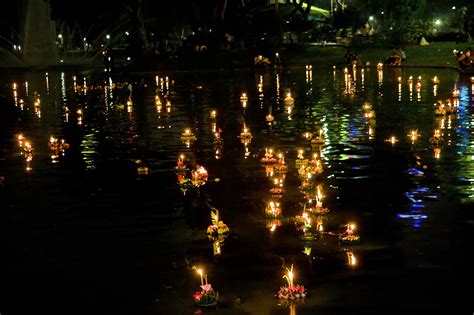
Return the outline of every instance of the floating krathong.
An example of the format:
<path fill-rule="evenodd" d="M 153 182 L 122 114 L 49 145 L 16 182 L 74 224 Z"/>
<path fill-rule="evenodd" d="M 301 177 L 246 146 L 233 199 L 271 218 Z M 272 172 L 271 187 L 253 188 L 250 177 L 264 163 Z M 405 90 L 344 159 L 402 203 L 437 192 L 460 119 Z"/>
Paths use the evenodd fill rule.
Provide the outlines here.
<path fill-rule="evenodd" d="M 202 269 L 198 269 L 195 267 L 193 267 L 200 276 L 201 282 L 201 286 L 200 284 L 201 291 L 198 291 L 193 294 L 193 298 L 195 302 L 198 306 L 205 307 L 213 307 L 217 305 L 219 298 L 219 293 L 213 289 L 210 283 L 208 283 L 207 276 Z"/>
<path fill-rule="evenodd" d="M 240 134 L 240 138 L 242 143 L 245 144 L 249 144 L 251 142 L 252 136 L 252 135 L 248 128 L 244 127 L 242 132 Z"/>
<path fill-rule="evenodd" d="M 69 144 L 65 142 L 66 141 L 62 139 L 60 140 L 51 136 L 50 139 L 49 143 L 49 147 L 50 151 L 57 153 L 62 152 L 69 148 Z"/>
<path fill-rule="evenodd" d="M 441 145 L 440 144 L 442 140 L 442 137 L 439 129 L 436 129 L 434 132 L 433 136 L 429 139 L 430 144 L 431 144 L 435 146 Z"/>
<path fill-rule="evenodd" d="M 177 173 L 181 174 L 185 174 L 187 169 L 185 164 L 184 161 L 184 155 L 180 155 L 178 159 L 177 164 L 175 168 L 177 172 Z"/>
<path fill-rule="evenodd" d="M 283 300 L 295 300 L 305 298 L 307 294 L 307 290 L 304 286 L 297 284 L 295 286 L 293 279 L 294 279 L 293 268 L 293 264 L 290 269 L 286 268 L 287 274 L 282 277 L 287 280 L 287 284 L 281 287 L 275 295 L 278 299 Z"/>
<path fill-rule="evenodd" d="M 275 218 L 280 217 L 282 212 L 279 202 L 270 201 L 266 207 L 265 210 L 266 215 L 270 217 Z"/>
<path fill-rule="evenodd" d="M 265 153 L 264 157 L 261 158 L 260 161 L 265 164 L 272 164 L 277 163 L 278 159 L 274 157 L 272 149 L 269 149 L 265 148 Z"/>
<path fill-rule="evenodd" d="M 208 173 L 206 169 L 202 166 L 198 165 L 194 171 L 192 173 L 192 184 L 197 187 L 204 185 L 207 182 L 208 178 Z"/>
<path fill-rule="evenodd" d="M 355 234 L 354 229 L 355 231 L 355 225 L 351 223 L 349 223 L 346 230 L 343 234 L 339 235 L 339 240 L 340 244 L 345 245 L 353 245 L 360 244 L 360 236 Z"/>
<path fill-rule="evenodd" d="M 215 119 L 217 116 L 217 111 L 216 110 L 212 110 L 210 113 L 210 117 L 211 119 Z"/>
<path fill-rule="evenodd" d="M 280 153 L 278 156 L 278 160 L 277 163 L 274 168 L 274 171 L 276 174 L 281 173 L 285 173 L 288 171 L 288 167 L 285 163 L 285 160 L 283 154 Z"/>
<path fill-rule="evenodd" d="M 294 105 L 294 99 L 291 94 L 291 92 L 288 92 L 287 95 L 284 100 L 284 105 L 288 107 L 293 107 Z"/>
<path fill-rule="evenodd" d="M 438 83 L 439 85 L 440 81 L 437 76 L 434 76 L 432 80 L 433 84 L 437 85 Z"/>
<path fill-rule="evenodd" d="M 311 141 L 311 144 L 317 145 L 324 144 L 325 141 L 324 140 L 323 130 L 321 129 L 319 129 L 319 133 L 318 136 L 314 137 Z"/>
<path fill-rule="evenodd" d="M 443 102 L 439 100 L 435 105 L 436 106 L 437 106 L 435 110 L 435 115 L 442 116 L 446 115 L 447 111 L 446 112 L 446 108 Z"/>
<path fill-rule="evenodd" d="M 302 222 L 302 225 L 298 229 L 302 231 L 304 233 L 299 238 L 304 241 L 312 241 L 316 239 L 317 239 L 317 230 L 315 230 L 312 224 L 312 220 L 307 212 L 303 212 L 302 216 L 297 216 L 296 218 L 296 222 L 297 224 L 299 220 L 300 225 Z"/>
<path fill-rule="evenodd" d="M 419 136 L 418 130 L 412 130 L 407 136 L 411 139 L 412 143 L 412 144 L 417 140 L 420 135 Z"/>
<path fill-rule="evenodd" d="M 302 150 L 298 150 L 297 160 L 296 158 L 295 163 L 295 164 L 298 169 L 304 168 L 308 166 L 309 162 L 308 159 L 305 159 L 303 153 L 305 152 Z"/>
<path fill-rule="evenodd" d="M 187 128 L 182 132 L 181 136 L 181 140 L 184 141 L 195 141 L 197 139 L 193 132 L 188 128 Z"/>
<path fill-rule="evenodd" d="M 283 187 L 283 179 L 274 178 L 274 187 L 270 189 L 270 193 L 276 195 L 280 195 L 284 193 L 285 191 Z"/>
<path fill-rule="evenodd" d="M 136 160 L 135 162 L 137 165 L 137 174 L 140 175 L 148 175 L 150 171 L 150 170 L 147 166 L 143 165 L 143 164 L 141 160 Z"/>
<path fill-rule="evenodd" d="M 391 136 L 390 138 L 386 139 L 385 138 L 385 142 L 389 142 L 393 145 L 399 141 L 395 136 Z"/>
<path fill-rule="evenodd" d="M 227 236 L 230 231 L 229 227 L 222 221 L 219 220 L 219 211 L 216 209 L 212 210 L 211 211 L 211 220 L 212 224 L 208 226 L 207 231 L 208 237 L 213 240 L 214 240 L 220 237 L 224 237 Z"/>
<path fill-rule="evenodd" d="M 246 108 L 247 106 L 248 101 L 248 97 L 246 93 L 242 93 L 241 98 L 240 96 L 240 101 L 243 108 Z"/>

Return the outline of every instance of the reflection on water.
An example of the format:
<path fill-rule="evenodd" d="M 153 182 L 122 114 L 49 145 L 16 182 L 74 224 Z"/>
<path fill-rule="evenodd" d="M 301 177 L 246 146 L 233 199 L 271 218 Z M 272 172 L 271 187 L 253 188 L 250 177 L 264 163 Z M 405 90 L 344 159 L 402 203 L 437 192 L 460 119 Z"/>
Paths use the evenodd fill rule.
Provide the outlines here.
<path fill-rule="evenodd" d="M 220 276 L 223 295 L 243 295 L 250 301 L 259 300 L 261 293 L 277 289 L 278 268 L 294 263 L 309 290 L 308 297 L 298 308 L 313 307 L 319 303 L 312 291 L 324 296 L 320 279 L 330 283 L 333 276 L 379 269 L 387 262 L 378 246 L 417 264 L 419 258 L 408 248 L 397 248 L 396 242 L 418 246 L 430 227 L 430 221 L 450 210 L 434 210 L 449 199 L 461 204 L 474 200 L 473 82 L 458 81 L 457 73 L 445 70 L 369 68 L 365 69 L 315 69 L 308 64 L 303 71 L 271 70 L 261 72 L 136 74 L 128 77 L 98 77 L 90 73 L 59 72 L 3 74 L 1 147 L 8 157 L 2 161 L 5 191 L 34 179 L 59 189 L 56 179 L 69 180 L 72 172 L 80 178 L 94 178 L 94 184 L 109 186 L 121 201 L 120 190 L 140 184 L 134 193 L 145 200 L 128 200 L 131 206 L 131 222 L 158 213 L 164 221 L 177 215 L 176 209 L 181 208 L 189 230 L 172 230 L 170 240 L 190 237 L 185 257 L 214 266 L 212 271 Z M 232 230 L 224 245 L 224 236 L 217 233 L 204 242 L 210 209 L 218 208 Z M 65 191 L 54 199 L 44 199 L 42 207 L 52 206 L 57 202 L 68 203 L 74 192 Z M 247 271 L 254 276 L 248 292 L 238 281 Z M 30 190 L 8 198 L 13 205 L 35 194 Z M 253 307 L 264 313 L 277 306 L 276 300 Z M 180 282 L 180 296 L 175 301 L 187 300 L 190 291 Z M 181 261 L 184 255 L 176 249 L 169 249 L 170 255 Z M 113 200 L 93 199 L 90 208 Z M 296 314 L 296 304 L 288 303 L 289 313 Z M 216 229 L 222 222 L 211 211 Z M 357 222 L 359 236 L 347 222 Z M 433 244 L 445 241 L 430 235 Z M 360 242 L 360 250 L 352 247 Z M 185 194 L 175 194 L 180 188 Z M 203 181 L 201 167 L 206 173 Z M 139 190 L 149 192 L 141 196 Z"/>

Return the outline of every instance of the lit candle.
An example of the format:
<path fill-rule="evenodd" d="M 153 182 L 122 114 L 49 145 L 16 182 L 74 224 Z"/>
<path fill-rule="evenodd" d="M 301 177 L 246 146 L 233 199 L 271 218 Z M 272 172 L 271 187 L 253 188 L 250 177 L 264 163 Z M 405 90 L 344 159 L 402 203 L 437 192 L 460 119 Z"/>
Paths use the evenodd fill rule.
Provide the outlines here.
<path fill-rule="evenodd" d="M 197 273 L 200 275 L 201 281 L 201 285 L 204 285 L 203 277 L 203 273 L 202 269 L 197 269 Z"/>

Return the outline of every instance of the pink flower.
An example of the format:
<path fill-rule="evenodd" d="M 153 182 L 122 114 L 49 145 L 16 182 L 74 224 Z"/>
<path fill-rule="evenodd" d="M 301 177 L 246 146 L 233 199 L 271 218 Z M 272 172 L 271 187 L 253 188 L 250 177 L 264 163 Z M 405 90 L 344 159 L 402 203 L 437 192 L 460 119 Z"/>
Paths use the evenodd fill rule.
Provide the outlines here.
<path fill-rule="evenodd" d="M 205 284 L 207 285 L 202 285 L 200 286 L 204 292 L 208 292 L 213 290 L 211 284 Z"/>
<path fill-rule="evenodd" d="M 201 299 L 202 295 L 202 293 L 200 292 L 196 292 L 193 296 L 194 300 L 199 301 Z"/>

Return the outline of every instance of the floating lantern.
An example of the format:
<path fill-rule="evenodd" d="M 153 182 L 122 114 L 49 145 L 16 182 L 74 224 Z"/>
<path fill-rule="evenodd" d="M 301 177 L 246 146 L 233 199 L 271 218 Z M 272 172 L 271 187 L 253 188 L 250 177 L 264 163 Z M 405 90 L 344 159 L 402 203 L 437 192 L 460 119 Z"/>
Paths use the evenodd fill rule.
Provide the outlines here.
<path fill-rule="evenodd" d="M 281 179 L 275 178 L 273 182 L 273 183 L 275 187 L 274 187 L 270 189 L 270 193 L 274 195 L 282 195 L 285 191 L 283 187 L 283 179 Z"/>
<path fill-rule="evenodd" d="M 305 168 L 309 163 L 308 159 L 305 159 L 303 154 L 304 152 L 304 151 L 300 149 L 298 152 L 297 159 L 295 161 L 296 167 L 299 168 Z"/>
<path fill-rule="evenodd" d="M 285 106 L 289 107 L 293 107 L 294 105 L 294 99 L 291 94 L 291 92 L 288 92 L 286 98 L 285 96 L 284 102 Z"/>
<path fill-rule="evenodd" d="M 252 135 L 248 128 L 244 127 L 243 130 L 240 135 L 241 142 L 244 144 L 249 144 L 251 142 L 252 136 Z"/>
<path fill-rule="evenodd" d="M 355 224 L 349 223 L 346 230 L 344 234 L 339 235 L 339 240 L 340 244 L 345 245 L 355 245 L 360 243 L 360 236 L 356 235 L 355 232 L 355 228 L 356 228 Z"/>
<path fill-rule="evenodd" d="M 175 168 L 176 169 L 178 173 L 186 173 L 186 166 L 184 162 L 184 155 L 180 155 L 178 159 L 177 164 Z"/>
<path fill-rule="evenodd" d="M 389 142 L 393 145 L 397 142 L 399 141 L 395 136 L 391 136 L 391 137 L 385 140 L 385 142 Z"/>
<path fill-rule="evenodd" d="M 459 92 L 459 88 L 458 90 L 455 84 L 453 91 L 452 92 L 452 96 L 455 98 L 459 98 L 460 90 Z"/>
<path fill-rule="evenodd" d="M 282 277 L 287 280 L 287 284 L 281 287 L 275 295 L 278 299 L 283 300 L 293 300 L 302 298 L 306 297 L 307 293 L 307 289 L 303 286 L 298 284 L 295 286 L 294 281 L 293 264 L 290 269 L 286 268 L 287 274 Z"/>
<path fill-rule="evenodd" d="M 429 139 L 430 144 L 431 144 L 435 146 L 441 145 L 440 144 L 442 140 L 442 137 L 439 129 L 436 129 L 434 132 L 433 136 Z"/>
<path fill-rule="evenodd" d="M 413 144 L 416 140 L 417 140 L 419 136 L 418 131 L 419 130 L 412 130 L 408 135 L 410 138 Z"/>
<path fill-rule="evenodd" d="M 262 157 L 260 161 L 263 163 L 268 164 L 272 164 L 277 162 L 278 161 L 273 155 L 273 150 L 271 149 L 265 148 L 265 153 L 264 157 Z"/>
<path fill-rule="evenodd" d="M 169 113 L 171 112 L 171 107 L 172 105 L 169 99 L 168 99 L 165 106 L 166 107 L 166 111 Z"/>
<path fill-rule="evenodd" d="M 266 118 L 266 121 L 270 123 L 274 121 L 274 116 L 270 113 L 266 116 L 265 120 Z"/>
<path fill-rule="evenodd" d="M 437 76 L 434 76 L 432 80 L 433 84 L 437 85 L 441 82 L 440 81 Z"/>
<path fill-rule="evenodd" d="M 212 110 L 210 113 L 210 117 L 211 119 L 215 119 L 217 115 L 217 111 L 216 110 Z"/>
<path fill-rule="evenodd" d="M 324 144 L 324 139 L 323 130 L 321 129 L 319 129 L 319 133 L 317 137 L 315 137 L 311 140 L 311 144 L 319 145 L 320 144 Z"/>
<path fill-rule="evenodd" d="M 240 100 L 242 107 L 246 108 L 247 106 L 248 98 L 246 93 L 242 93 L 242 96 L 241 94 Z"/>
<path fill-rule="evenodd" d="M 135 162 L 137 165 L 137 174 L 140 175 L 147 175 L 149 174 L 150 170 L 147 166 L 143 165 L 141 160 L 136 160 Z"/>
<path fill-rule="evenodd" d="M 281 216 L 282 211 L 280 205 L 280 203 L 272 201 L 270 201 L 266 207 L 265 209 L 265 213 L 269 216 L 273 218 L 275 218 Z"/>
<path fill-rule="evenodd" d="M 439 101 L 434 105 L 438 107 L 435 110 L 435 115 L 442 116 L 446 115 L 446 108 L 444 104 L 441 100 L 437 100 Z"/>
<path fill-rule="evenodd" d="M 197 139 L 193 132 L 189 128 L 185 128 L 181 135 L 181 140 L 184 141 L 195 141 Z"/>
<path fill-rule="evenodd" d="M 207 274 L 204 274 L 203 270 L 199 268 L 193 267 L 200 276 L 201 282 L 201 291 L 198 291 L 193 294 L 193 298 L 195 302 L 198 306 L 205 307 L 212 307 L 216 306 L 219 298 L 219 293 L 213 290 L 212 286 L 207 280 Z"/>

